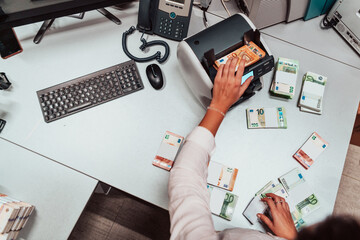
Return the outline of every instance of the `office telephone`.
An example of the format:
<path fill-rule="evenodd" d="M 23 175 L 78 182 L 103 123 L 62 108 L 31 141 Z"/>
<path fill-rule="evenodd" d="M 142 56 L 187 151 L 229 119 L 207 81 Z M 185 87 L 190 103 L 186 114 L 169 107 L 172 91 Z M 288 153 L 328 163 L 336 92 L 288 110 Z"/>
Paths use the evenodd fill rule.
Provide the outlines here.
<path fill-rule="evenodd" d="M 150 34 L 154 34 L 170 39 L 179 41 L 183 39 L 187 36 L 191 13 L 193 2 L 193 0 L 140 0 L 138 18 L 138 22 L 137 29 L 143 32 Z"/>

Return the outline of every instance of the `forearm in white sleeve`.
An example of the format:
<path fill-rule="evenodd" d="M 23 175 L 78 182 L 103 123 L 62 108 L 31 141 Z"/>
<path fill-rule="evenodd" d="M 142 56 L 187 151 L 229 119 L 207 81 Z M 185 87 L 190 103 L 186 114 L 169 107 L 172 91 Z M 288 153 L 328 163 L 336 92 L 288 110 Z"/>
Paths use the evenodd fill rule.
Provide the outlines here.
<path fill-rule="evenodd" d="M 209 205 L 210 196 L 207 190 L 207 169 L 210 156 L 215 147 L 215 142 L 214 137 L 210 131 L 202 127 L 196 127 L 189 135 L 186 140 L 182 149 L 179 154 L 171 171 L 168 188 L 169 196 L 169 209 L 171 225 L 171 239 L 216 239 L 216 233 L 214 228 Z"/>

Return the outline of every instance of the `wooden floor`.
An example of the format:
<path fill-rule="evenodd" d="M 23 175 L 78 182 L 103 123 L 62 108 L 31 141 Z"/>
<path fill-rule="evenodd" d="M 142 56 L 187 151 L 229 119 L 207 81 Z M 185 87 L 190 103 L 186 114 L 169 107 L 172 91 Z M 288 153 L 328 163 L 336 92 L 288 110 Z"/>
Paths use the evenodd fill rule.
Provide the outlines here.
<path fill-rule="evenodd" d="M 114 239 L 119 240 L 145 240 L 154 239 L 161 240 L 169 239 L 170 235 L 169 231 L 170 225 L 168 211 L 157 207 L 132 196 L 119 190 L 113 188 L 108 195 L 94 193 L 77 223 L 68 240 L 110 240 Z"/>

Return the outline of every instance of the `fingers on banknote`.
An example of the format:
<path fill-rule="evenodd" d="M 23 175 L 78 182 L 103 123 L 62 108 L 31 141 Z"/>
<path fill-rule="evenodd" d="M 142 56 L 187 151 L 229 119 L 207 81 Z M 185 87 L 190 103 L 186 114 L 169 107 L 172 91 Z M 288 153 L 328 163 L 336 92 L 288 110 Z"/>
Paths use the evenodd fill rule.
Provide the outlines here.
<path fill-rule="evenodd" d="M 228 80 L 232 81 L 235 79 L 233 79 L 235 75 L 236 66 L 238 62 L 239 58 L 237 57 L 235 58 L 234 58 L 230 61 L 230 65 L 228 77 Z"/>
<path fill-rule="evenodd" d="M 232 59 L 229 60 L 231 61 L 227 61 L 224 67 L 223 74 L 222 73 L 222 78 L 225 78 L 226 79 L 229 75 L 230 63 L 231 65 Z"/>
<path fill-rule="evenodd" d="M 221 82 L 223 73 L 223 70 L 225 65 L 220 65 L 220 68 L 219 66 L 217 74 L 215 78 L 215 82 Z"/>
<path fill-rule="evenodd" d="M 237 70 L 236 77 L 241 80 L 242 77 L 244 72 L 245 64 L 246 63 L 245 59 L 241 59 L 240 63 Z"/>
<path fill-rule="evenodd" d="M 268 198 L 262 198 L 261 200 L 265 202 L 266 202 L 272 212 L 276 207 L 273 199 L 269 196 Z"/>

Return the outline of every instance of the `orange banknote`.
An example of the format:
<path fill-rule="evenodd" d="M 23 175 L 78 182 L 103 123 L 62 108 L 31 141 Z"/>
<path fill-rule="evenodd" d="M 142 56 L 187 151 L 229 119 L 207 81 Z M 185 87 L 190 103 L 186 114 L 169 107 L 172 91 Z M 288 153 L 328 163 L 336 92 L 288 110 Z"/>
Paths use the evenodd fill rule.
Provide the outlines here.
<path fill-rule="evenodd" d="M 217 71 L 218 67 L 222 64 L 225 64 L 229 58 L 232 58 L 239 57 L 239 61 L 236 68 L 236 71 L 241 59 L 245 59 L 245 67 L 249 66 L 263 58 L 266 54 L 264 51 L 253 42 L 249 42 L 249 43 L 236 50 L 221 58 L 216 60 L 214 66 Z"/>

